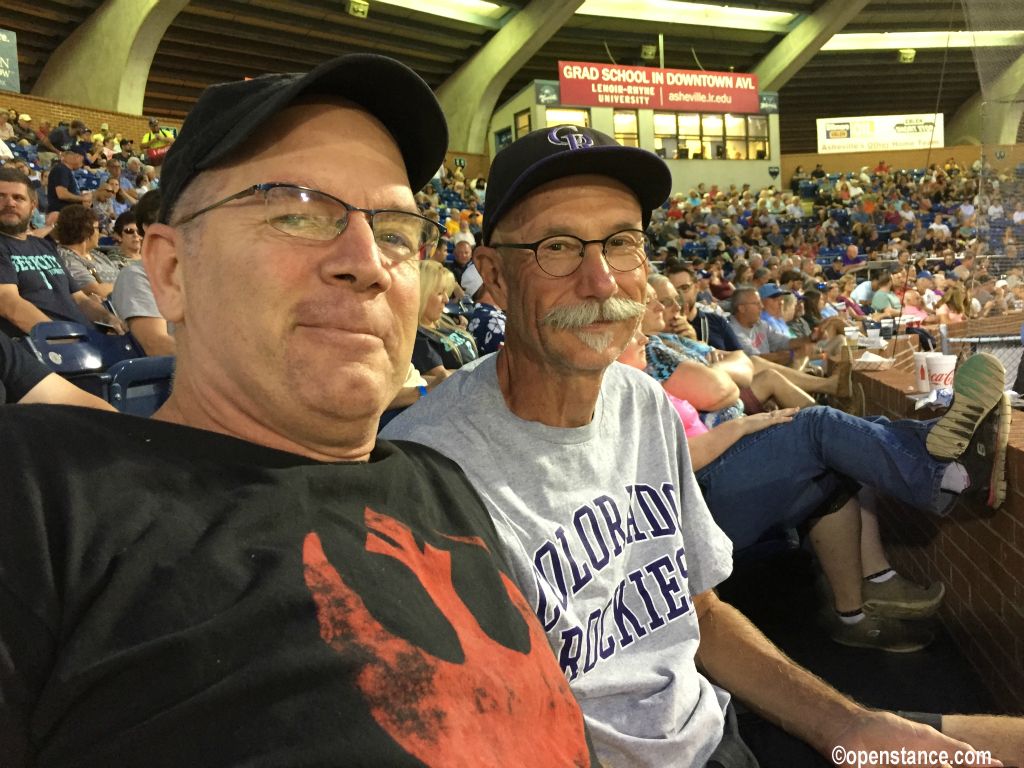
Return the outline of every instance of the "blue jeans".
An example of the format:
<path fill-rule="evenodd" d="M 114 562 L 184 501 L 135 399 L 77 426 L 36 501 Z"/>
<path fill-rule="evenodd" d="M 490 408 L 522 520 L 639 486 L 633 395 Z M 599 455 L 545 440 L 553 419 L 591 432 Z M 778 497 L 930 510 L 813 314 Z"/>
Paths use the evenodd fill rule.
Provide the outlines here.
<path fill-rule="evenodd" d="M 929 456 L 924 442 L 933 422 L 908 420 L 892 421 L 880 416 L 864 420 L 829 407 L 813 407 L 801 410 L 792 421 L 741 438 L 722 455 L 695 474 L 714 518 L 739 550 L 757 541 L 765 532 L 773 528 L 793 527 L 813 516 L 851 479 L 920 509 L 940 514 L 948 512 L 957 496 L 940 488 L 946 464 Z"/>

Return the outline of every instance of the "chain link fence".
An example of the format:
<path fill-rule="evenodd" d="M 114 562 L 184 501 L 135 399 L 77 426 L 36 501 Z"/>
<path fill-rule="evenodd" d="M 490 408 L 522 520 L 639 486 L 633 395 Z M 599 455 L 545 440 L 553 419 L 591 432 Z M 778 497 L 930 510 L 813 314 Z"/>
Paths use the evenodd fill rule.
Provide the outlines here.
<path fill-rule="evenodd" d="M 998 358 L 1006 370 L 1005 389 L 1021 393 L 1024 383 L 1021 374 L 1021 364 L 1024 351 L 1022 344 L 1022 324 L 1024 320 L 1024 313 L 1015 313 L 1002 316 L 984 318 L 941 327 L 938 340 L 941 350 L 947 354 L 956 354 L 961 361 L 974 354 L 981 352 L 991 354 Z"/>

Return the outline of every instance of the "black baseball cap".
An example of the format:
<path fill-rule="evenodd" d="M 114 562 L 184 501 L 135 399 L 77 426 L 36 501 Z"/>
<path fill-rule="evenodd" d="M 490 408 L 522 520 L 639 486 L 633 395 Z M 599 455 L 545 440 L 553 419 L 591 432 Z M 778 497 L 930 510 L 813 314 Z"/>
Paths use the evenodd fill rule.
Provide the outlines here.
<path fill-rule="evenodd" d="M 161 172 L 160 187 L 163 193 L 159 221 L 166 223 L 182 191 L 199 172 L 209 169 L 230 158 L 265 123 L 300 97 L 312 94 L 341 97 L 360 106 L 379 120 L 395 139 L 404 161 L 412 190 L 419 189 L 431 179 L 443 162 L 448 140 L 447 125 L 442 110 L 429 86 L 413 71 L 394 59 L 374 54 L 351 54 L 329 60 L 308 73 L 272 74 L 210 86 L 201 94 L 168 152 Z"/>
<path fill-rule="evenodd" d="M 487 244 L 498 221 L 525 195 L 550 181 L 577 174 L 594 174 L 612 177 L 629 187 L 640 201 L 645 229 L 650 222 L 651 210 L 660 206 L 667 198 L 671 189 L 671 174 L 665 162 L 651 151 L 622 146 L 611 137 L 594 129 L 571 125 L 561 125 L 530 132 L 495 155 L 489 174 L 482 232 L 483 243 Z"/>

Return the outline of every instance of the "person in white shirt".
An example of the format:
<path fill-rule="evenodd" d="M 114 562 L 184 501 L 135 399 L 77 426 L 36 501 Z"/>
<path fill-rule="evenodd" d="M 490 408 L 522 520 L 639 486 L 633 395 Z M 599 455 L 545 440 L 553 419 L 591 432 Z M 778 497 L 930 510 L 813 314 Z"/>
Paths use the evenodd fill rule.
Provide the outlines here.
<path fill-rule="evenodd" d="M 944 240 L 949 239 L 951 235 L 951 232 L 948 226 L 943 221 L 942 214 L 936 214 L 933 222 L 929 227 L 935 234 L 937 236 Z"/>

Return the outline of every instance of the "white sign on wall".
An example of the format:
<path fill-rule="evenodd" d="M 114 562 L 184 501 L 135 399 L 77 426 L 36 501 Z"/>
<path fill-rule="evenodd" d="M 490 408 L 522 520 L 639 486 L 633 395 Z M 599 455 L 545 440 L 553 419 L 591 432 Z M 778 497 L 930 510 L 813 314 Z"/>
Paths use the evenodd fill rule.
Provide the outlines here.
<path fill-rule="evenodd" d="M 930 114 L 842 117 L 817 119 L 817 139 L 818 153 L 859 152 L 882 152 L 895 150 L 940 148 L 944 146 L 944 131 L 943 114 Z"/>

